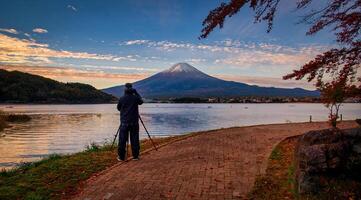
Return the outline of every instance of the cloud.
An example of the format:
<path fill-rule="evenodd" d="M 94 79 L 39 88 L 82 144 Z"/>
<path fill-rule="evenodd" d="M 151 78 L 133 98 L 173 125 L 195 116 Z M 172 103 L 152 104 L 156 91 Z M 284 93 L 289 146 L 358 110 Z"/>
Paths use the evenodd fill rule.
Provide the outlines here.
<path fill-rule="evenodd" d="M 259 65 L 258 66 L 282 65 L 293 66 L 299 66 L 301 65 L 311 58 L 312 56 L 305 54 L 300 53 L 298 54 L 292 55 L 294 54 L 277 53 L 273 52 L 273 53 L 261 51 L 253 51 L 249 52 L 245 51 L 243 52 L 242 52 L 238 55 L 232 56 L 222 59 L 217 59 L 214 63 L 221 64 L 225 64 L 235 66 L 246 67 Z"/>
<path fill-rule="evenodd" d="M 12 29 L 6 29 L 0 28 L 0 32 L 5 32 L 13 34 L 17 34 L 20 33 L 16 30 L 11 28 Z"/>
<path fill-rule="evenodd" d="M 73 10 L 75 12 L 79 11 L 77 9 L 77 8 L 72 5 L 67 5 L 67 8 Z"/>
<path fill-rule="evenodd" d="M 145 73 L 135 73 L 131 74 L 119 73 L 107 73 L 103 71 L 99 70 L 87 70 L 71 68 L 61 67 L 34 66 L 0 66 L 0 69 L 3 69 L 11 71 L 15 70 L 42 76 L 57 80 L 63 82 L 80 82 L 90 84 L 98 88 L 104 88 L 112 86 L 117 85 L 123 84 L 127 82 L 134 82 L 146 78 L 151 74 Z"/>
<path fill-rule="evenodd" d="M 228 52 L 228 54 L 224 54 L 224 56 L 219 56 L 214 60 L 213 64 L 225 66 L 230 66 L 241 69 L 250 71 L 251 68 L 253 72 L 263 73 L 280 74 L 284 74 L 298 68 L 316 56 L 330 47 L 324 46 L 312 45 L 296 47 L 291 47 L 272 44 L 259 43 L 259 44 L 254 43 L 252 44 L 243 45 L 240 47 L 233 47 L 235 46 L 225 47 L 226 48 L 230 48 L 222 50 Z"/>
<path fill-rule="evenodd" d="M 311 90 L 315 90 L 315 87 L 313 82 L 308 82 L 305 80 L 283 80 L 282 77 L 274 78 L 276 77 L 256 76 L 249 76 L 229 75 L 224 75 L 220 74 L 222 75 L 214 75 L 215 77 L 226 80 L 239 82 L 246 83 L 251 85 L 255 85 L 269 87 L 293 88 L 299 87 Z"/>
<path fill-rule="evenodd" d="M 0 34 L 0 63 L 15 64 L 44 64 L 48 65 L 48 64 L 52 63 L 51 58 L 65 58 L 82 59 L 105 60 L 109 61 L 113 61 L 118 57 L 111 55 L 104 55 L 92 53 L 82 52 L 77 52 L 62 50 L 56 50 L 49 48 L 48 44 L 39 43 L 32 39 L 21 39 Z"/>
<path fill-rule="evenodd" d="M 148 47 L 153 47 L 159 49 L 159 50 L 172 51 L 176 49 L 183 48 L 194 48 L 194 45 L 193 45 L 189 43 L 177 43 L 164 40 L 165 41 L 160 41 L 142 40 L 128 40 L 130 41 L 125 41 L 120 43 L 119 45 L 121 46 L 140 45 L 144 45 Z"/>
<path fill-rule="evenodd" d="M 102 71 L 96 70 L 85 70 L 72 68 L 60 67 L 37 66 L 8 66 L 4 65 L 6 66 L 0 66 L 1 69 L 10 70 L 8 71 L 13 71 L 15 70 L 43 76 L 60 76 L 58 75 L 65 76 L 75 76 L 91 78 L 115 78 L 117 79 L 122 78 L 133 79 L 142 78 L 149 75 L 150 74 L 120 74 L 106 73 Z"/>
<path fill-rule="evenodd" d="M 40 28 L 36 28 L 32 30 L 34 31 L 32 32 L 43 34 L 43 33 L 47 33 L 49 32 L 45 29 Z"/>
<path fill-rule="evenodd" d="M 129 55 L 127 56 L 120 56 L 113 58 L 113 61 L 117 61 L 116 62 L 124 60 L 131 61 L 137 61 L 136 57 L 140 57 L 139 56 Z"/>
<path fill-rule="evenodd" d="M 134 71 L 151 72 L 156 72 L 160 71 L 158 69 L 150 68 L 139 67 L 131 66 L 123 67 L 125 66 L 107 66 L 89 65 L 81 65 L 79 66 L 83 67 L 87 69 L 98 70 L 108 70 L 125 71 Z"/>
<path fill-rule="evenodd" d="M 100 66 L 82 65 L 83 69 L 79 69 L 63 67 L 34 66 L 33 66 L 0 66 L 0 69 L 3 69 L 11 71 L 16 70 L 46 77 L 65 82 L 81 82 L 91 84 L 98 88 L 104 88 L 109 86 L 122 84 L 126 82 L 134 82 L 149 77 L 152 73 L 145 73 L 145 71 L 156 71 L 153 69 L 147 69 L 140 67 L 109 66 Z M 281 77 L 277 78 L 271 77 L 242 76 L 234 75 L 227 75 L 221 74 L 213 76 L 219 78 L 226 80 L 241 82 L 253 85 L 265 86 L 269 87 L 273 86 L 277 87 L 290 88 L 301 87 L 313 90 L 314 88 L 313 84 L 303 80 L 299 81 L 291 80 L 284 81 Z M 103 72 L 107 69 L 126 70 L 132 70 L 141 71 L 141 73 L 113 73 Z"/>
<path fill-rule="evenodd" d="M 294 47 L 284 46 L 276 44 L 266 43 L 245 42 L 237 40 L 226 39 L 222 41 L 215 41 L 214 44 L 196 44 L 181 42 L 173 42 L 165 40 L 161 41 L 141 40 L 132 40 L 121 42 L 119 46 L 128 45 L 126 46 L 135 45 L 143 45 L 147 47 L 154 47 L 163 50 L 167 50 L 171 49 L 173 50 L 177 49 L 200 50 L 204 50 L 214 52 L 237 53 L 241 53 L 242 51 L 249 50 L 259 50 L 268 52 L 289 53 L 297 53 L 301 51 L 305 51 L 305 53 L 307 49 L 309 53 L 315 53 L 310 50 L 318 50 L 326 48 L 330 48 L 327 46 L 323 46 L 319 45 L 319 46 L 314 45 L 301 47 Z"/>
<path fill-rule="evenodd" d="M 185 62 L 196 63 L 197 64 L 202 62 L 206 62 L 206 59 L 194 58 L 190 58 L 192 59 L 185 59 Z"/>
<path fill-rule="evenodd" d="M 120 44 L 122 45 L 138 45 L 145 44 L 149 42 L 149 40 L 130 40 L 128 41 L 127 41 L 123 43 Z"/>
<path fill-rule="evenodd" d="M 273 53 L 281 53 L 288 54 L 303 53 L 314 54 L 329 47 L 328 46 L 314 45 L 299 47 L 291 47 L 268 43 L 262 43 L 248 42 L 248 43 L 237 40 L 225 39 L 227 40 L 213 42 L 215 44 L 197 44 L 181 42 L 173 42 L 165 40 L 161 41 L 141 40 L 132 40 L 121 42 L 120 46 L 128 45 L 126 46 L 135 45 L 142 45 L 149 48 L 156 48 L 160 50 L 171 51 L 183 49 L 186 50 L 193 50 L 215 52 L 227 53 L 238 54 L 248 51 L 248 52 L 255 51 L 259 51 Z"/>
<path fill-rule="evenodd" d="M 141 45 L 145 48 L 152 48 L 160 51 L 173 52 L 175 56 L 180 57 L 180 55 L 184 55 L 184 61 L 195 63 L 205 62 L 209 64 L 215 64 L 220 65 L 223 67 L 229 67 L 243 69 L 247 69 L 254 68 L 254 71 L 261 70 L 258 72 L 269 72 L 273 70 L 280 73 L 280 72 L 285 73 L 300 66 L 311 59 L 316 55 L 331 47 L 329 46 L 316 45 L 292 46 L 286 46 L 277 44 L 267 43 L 246 42 L 237 40 L 226 39 L 221 41 L 216 41 L 210 44 L 198 44 L 183 42 L 160 41 L 142 40 L 132 40 L 121 43 L 121 45 Z M 190 55 L 197 58 L 191 59 L 187 59 Z"/>

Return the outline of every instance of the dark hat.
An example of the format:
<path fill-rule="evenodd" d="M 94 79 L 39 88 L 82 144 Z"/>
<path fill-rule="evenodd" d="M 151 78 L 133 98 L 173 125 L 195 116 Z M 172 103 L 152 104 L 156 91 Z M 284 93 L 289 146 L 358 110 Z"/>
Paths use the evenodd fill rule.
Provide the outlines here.
<path fill-rule="evenodd" d="M 130 83 L 126 83 L 125 86 L 127 88 L 132 88 L 132 84 Z"/>

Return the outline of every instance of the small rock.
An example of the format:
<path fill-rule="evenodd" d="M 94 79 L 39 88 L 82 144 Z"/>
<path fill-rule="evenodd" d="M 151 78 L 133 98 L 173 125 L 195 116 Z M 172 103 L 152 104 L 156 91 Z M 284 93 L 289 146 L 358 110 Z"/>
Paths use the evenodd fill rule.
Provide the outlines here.
<path fill-rule="evenodd" d="M 361 144 L 354 144 L 353 148 L 352 149 L 353 151 L 359 154 L 361 154 Z"/>
<path fill-rule="evenodd" d="M 107 193 L 104 197 L 105 200 L 110 199 L 113 195 L 113 193 Z"/>
<path fill-rule="evenodd" d="M 239 191 L 233 191 L 233 192 L 232 196 L 235 197 L 241 197 L 241 195 Z"/>

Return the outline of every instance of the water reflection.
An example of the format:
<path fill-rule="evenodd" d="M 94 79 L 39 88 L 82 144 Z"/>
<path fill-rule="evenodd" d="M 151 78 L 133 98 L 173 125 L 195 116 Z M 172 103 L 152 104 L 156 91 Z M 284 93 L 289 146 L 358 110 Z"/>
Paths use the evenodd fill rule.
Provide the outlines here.
<path fill-rule="evenodd" d="M 37 160 L 52 153 L 73 153 L 83 150 L 85 146 L 93 142 L 100 143 L 107 141 L 111 141 L 119 125 L 119 114 L 116 109 L 116 105 L 110 104 L 103 105 L 1 105 L 0 109 L 13 113 L 25 113 L 31 116 L 32 120 L 26 123 L 13 123 L 10 128 L 5 129 L 1 134 L 0 139 L 0 168 L 6 168 L 14 166 L 19 163 Z M 276 123 L 295 122 L 309 121 L 309 114 L 316 121 L 327 120 L 327 110 L 323 105 L 317 104 L 199 104 L 146 104 L 141 107 L 142 117 L 150 133 L 154 136 L 163 136 L 179 134 L 196 131 L 235 126 Z M 341 109 L 344 119 L 354 119 L 361 116 L 361 104 L 346 104 Z M 140 128 L 141 138 L 147 137 L 142 127 Z"/>

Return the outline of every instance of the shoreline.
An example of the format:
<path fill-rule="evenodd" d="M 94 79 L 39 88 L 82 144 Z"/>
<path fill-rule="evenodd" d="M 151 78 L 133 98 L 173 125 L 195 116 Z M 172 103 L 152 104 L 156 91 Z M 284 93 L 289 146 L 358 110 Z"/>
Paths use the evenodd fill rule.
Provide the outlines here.
<path fill-rule="evenodd" d="M 245 103 L 241 102 L 233 103 L 235 102 L 223 103 L 213 103 L 209 102 L 203 103 L 186 103 L 166 102 L 144 102 L 144 104 L 213 104 L 211 105 L 216 104 L 324 104 L 321 102 L 249 102 Z M 9 103 L 2 102 L 1 101 L 0 106 L 13 105 L 105 105 L 112 104 L 110 105 L 117 104 L 117 102 L 105 103 L 13 103 L 9 102 Z M 344 104 L 361 104 L 361 102 L 344 102 L 346 103 L 341 103 Z"/>
<path fill-rule="evenodd" d="M 71 196 L 79 192 L 78 188 L 82 188 L 90 181 L 95 181 L 109 173 L 115 170 L 122 169 L 122 165 L 127 165 L 135 161 L 123 163 L 116 162 L 116 149 L 110 149 L 108 143 L 103 146 L 92 145 L 88 147 L 85 151 L 67 155 L 52 155 L 45 159 L 24 165 L 15 169 L 0 172 L 0 199 L 14 199 L 28 197 L 39 189 L 33 187 L 34 183 L 38 183 L 41 190 L 35 193 L 40 197 L 60 199 Z M 149 140 L 143 140 L 141 150 L 141 158 L 148 158 L 175 146 L 195 140 L 203 141 L 203 138 L 221 134 L 231 134 L 241 132 L 241 135 L 249 135 L 254 131 L 259 132 L 266 131 L 265 137 L 275 138 L 281 138 L 289 134 L 283 130 L 292 127 L 308 127 L 321 128 L 327 126 L 326 122 L 301 122 L 299 123 L 285 123 L 257 125 L 216 129 L 205 131 L 194 132 L 182 135 L 162 138 L 153 138 L 159 147 L 159 151 L 154 151 Z M 272 149 L 277 143 L 275 139 L 271 140 L 264 138 L 265 142 L 272 142 L 266 147 Z M 340 124 L 349 126 L 355 123 L 352 121 L 345 121 Z M 268 155 L 262 153 L 262 158 L 259 162 Z M 262 165 L 258 167 L 259 171 L 265 163 L 262 160 Z M 3 194 L 5 186 L 9 192 Z M 25 185 L 18 185 L 19 181 Z M 298 134 L 303 133 L 302 129 Z M 24 191 L 20 193 L 15 191 Z M 298 128 L 291 128 L 296 129 L 301 130 Z"/>
<path fill-rule="evenodd" d="M 230 130 L 234 129 L 255 128 L 259 128 L 271 126 L 275 126 L 292 125 L 314 123 L 324 123 L 328 121 L 316 121 L 308 122 L 291 122 L 279 123 L 257 124 L 241 126 L 235 126 L 225 127 L 214 129 L 196 131 L 192 132 L 188 132 L 172 135 L 163 135 L 165 136 L 157 135 L 151 135 L 153 140 L 155 139 L 157 140 L 170 139 L 172 140 L 160 146 L 162 147 L 177 141 L 191 137 L 201 134 L 205 134 L 220 131 Z M 88 145 L 84 147 L 84 149 L 76 152 L 68 153 L 51 153 L 42 158 L 38 160 L 27 162 L 20 162 L 14 166 L 0 168 L 0 171 L 4 171 L 13 170 L 18 168 L 25 164 L 31 164 L 43 161 L 54 155 L 61 156 L 71 156 L 80 153 L 86 152 L 89 147 L 93 144 L 100 148 L 106 147 L 110 144 L 108 142 L 98 143 L 93 142 Z M 349 120 L 338 121 L 338 123 L 346 122 L 353 122 L 357 119 Z M 140 139 L 141 142 L 146 142 L 150 140 L 147 136 L 146 138 Z M 154 148 L 145 150 L 147 152 L 139 152 L 142 154 L 154 150 Z M 5 128 L 11 127 L 10 125 Z M 1 129 L 0 132 L 1 134 Z"/>

